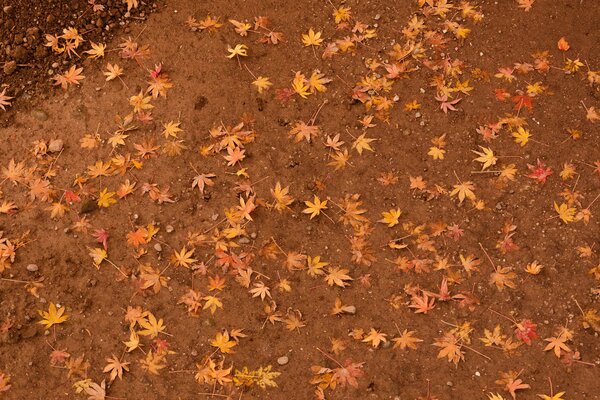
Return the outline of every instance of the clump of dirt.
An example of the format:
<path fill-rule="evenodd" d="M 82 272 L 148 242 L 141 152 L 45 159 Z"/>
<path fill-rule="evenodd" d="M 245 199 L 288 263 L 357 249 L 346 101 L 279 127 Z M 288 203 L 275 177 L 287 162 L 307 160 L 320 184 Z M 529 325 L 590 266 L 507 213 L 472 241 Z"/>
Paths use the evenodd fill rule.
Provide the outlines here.
<path fill-rule="evenodd" d="M 58 54 L 46 45 L 46 34 L 61 35 L 64 29 L 74 28 L 89 41 L 105 43 L 120 33 L 128 34 L 130 24 L 144 22 L 150 13 L 158 9 L 158 4 L 153 1 L 140 1 L 137 7 L 129 10 L 127 3 L 122 0 L 60 0 L 2 0 L 0 4 L 0 89 L 7 87 L 6 94 L 16 98 L 12 106 L 24 106 L 26 102 L 52 85 L 51 76 L 72 62 L 66 53 Z"/>

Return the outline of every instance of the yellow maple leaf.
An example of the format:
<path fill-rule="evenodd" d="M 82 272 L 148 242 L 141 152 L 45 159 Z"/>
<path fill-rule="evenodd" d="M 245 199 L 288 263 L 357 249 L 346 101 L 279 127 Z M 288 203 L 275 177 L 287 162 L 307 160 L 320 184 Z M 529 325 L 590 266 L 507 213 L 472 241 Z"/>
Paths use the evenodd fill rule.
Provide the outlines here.
<path fill-rule="evenodd" d="M 327 200 L 321 201 L 315 194 L 313 202 L 307 201 L 304 202 L 307 207 L 307 208 L 302 211 L 303 213 L 307 214 L 311 214 L 309 219 L 313 219 L 315 216 L 320 215 L 321 211 L 327 209 Z"/>
<path fill-rule="evenodd" d="M 292 89 L 303 98 L 307 98 L 311 94 L 309 85 L 305 75 L 299 71 L 295 73 L 294 78 L 292 82 Z"/>
<path fill-rule="evenodd" d="M 48 311 L 38 310 L 39 315 L 42 317 L 42 321 L 37 322 L 45 326 L 46 329 L 48 329 L 54 325 L 64 323 L 69 317 L 63 313 L 66 311 L 64 306 L 57 309 L 55 303 L 50 303 L 49 306 Z"/>
<path fill-rule="evenodd" d="M 362 342 L 368 343 L 372 343 L 371 344 L 373 348 L 377 348 L 381 343 L 387 343 L 387 338 L 386 340 L 387 335 L 373 328 L 371 328 L 367 336 L 365 336 L 362 340 Z"/>
<path fill-rule="evenodd" d="M 452 197 L 457 196 L 459 200 L 459 204 L 463 202 L 465 198 L 469 199 L 474 200 L 476 197 L 473 191 L 475 187 L 473 183 L 469 181 L 465 182 L 461 182 L 458 184 L 453 186 L 454 188 L 450 195 Z"/>
<path fill-rule="evenodd" d="M 106 76 L 106 81 L 110 81 L 122 75 L 123 75 L 123 69 L 119 66 L 117 64 L 113 64 L 107 63 L 106 69 L 108 69 L 102 73 Z"/>
<path fill-rule="evenodd" d="M 388 225 L 388 227 L 392 227 L 398 224 L 399 222 L 399 218 L 402 212 L 399 208 L 395 209 L 391 209 L 390 211 L 386 211 L 382 212 L 382 213 L 383 218 L 377 222 L 389 224 Z"/>
<path fill-rule="evenodd" d="M 147 314 L 147 318 L 142 318 L 138 320 L 139 325 L 145 329 L 136 333 L 143 336 L 148 336 L 151 338 L 156 338 L 159 333 L 163 333 L 166 328 L 163 322 L 163 319 L 157 319 L 152 313 L 148 312 Z"/>
<path fill-rule="evenodd" d="M 194 253 L 195 249 L 187 250 L 185 246 L 179 252 L 175 251 L 172 257 L 172 261 L 175 265 L 184 267 L 189 268 L 191 264 L 198 261 L 192 257 Z"/>
<path fill-rule="evenodd" d="M 242 44 L 238 44 L 233 48 L 232 48 L 228 46 L 228 49 L 227 49 L 230 54 L 225 57 L 232 59 L 231 58 L 238 56 L 241 56 L 246 57 L 248 48 L 246 45 Z"/>
<path fill-rule="evenodd" d="M 560 204 L 560 207 L 555 201 L 554 203 L 554 208 L 556 212 L 557 212 L 560 219 L 565 223 L 569 223 L 574 221 L 575 217 L 576 209 L 568 206 L 568 205 L 564 203 Z"/>
<path fill-rule="evenodd" d="M 436 146 L 433 146 L 429 148 L 429 152 L 427 154 L 430 156 L 435 160 L 443 160 L 446 152 L 444 149 Z"/>
<path fill-rule="evenodd" d="M 377 139 L 367 138 L 365 133 L 363 133 L 353 142 L 352 147 L 354 149 L 361 155 L 362 155 L 363 150 L 367 150 L 373 152 L 374 152 L 373 148 L 369 144 Z"/>
<path fill-rule="evenodd" d="M 321 38 L 321 32 L 316 32 L 311 28 L 310 28 L 307 34 L 303 34 L 302 37 L 302 43 L 306 46 L 317 46 L 321 45 L 324 40 L 324 39 Z"/>
<path fill-rule="evenodd" d="M 237 342 L 234 340 L 230 340 L 230 337 L 228 331 L 224 331 L 223 333 L 217 333 L 215 339 L 211 340 L 210 344 L 214 347 L 218 348 L 221 353 L 228 354 L 235 352 L 231 349 L 237 345 Z"/>
<path fill-rule="evenodd" d="M 97 202 L 98 206 L 103 207 L 108 207 L 113 204 L 117 203 L 117 200 L 112 197 L 117 193 L 113 192 L 108 192 L 108 188 L 104 188 L 100 193 Z"/>
<path fill-rule="evenodd" d="M 258 76 L 252 83 L 257 89 L 259 93 L 263 93 L 264 91 L 269 89 L 272 85 L 268 77 L 266 77 Z"/>
<path fill-rule="evenodd" d="M 516 131 L 511 134 L 515 139 L 516 144 L 517 142 L 522 147 L 524 147 L 528 142 L 531 136 L 530 131 L 523 128 L 524 127 L 519 127 Z"/>
<path fill-rule="evenodd" d="M 101 58 L 105 56 L 104 52 L 106 48 L 106 44 L 97 44 L 93 42 L 90 42 L 92 49 L 88 50 L 83 53 L 89 54 L 88 58 L 95 59 Z"/>
<path fill-rule="evenodd" d="M 481 146 L 479 146 L 483 152 L 473 150 L 471 151 L 480 157 L 473 160 L 483 164 L 482 167 L 482 171 L 490 167 L 491 166 L 496 164 L 497 160 L 493 152 L 490 148 L 486 148 Z"/>
<path fill-rule="evenodd" d="M 164 128 L 163 132 L 162 132 L 165 138 L 173 137 L 176 138 L 178 133 L 183 131 L 180 127 L 180 122 L 175 122 L 171 121 L 163 125 Z"/>

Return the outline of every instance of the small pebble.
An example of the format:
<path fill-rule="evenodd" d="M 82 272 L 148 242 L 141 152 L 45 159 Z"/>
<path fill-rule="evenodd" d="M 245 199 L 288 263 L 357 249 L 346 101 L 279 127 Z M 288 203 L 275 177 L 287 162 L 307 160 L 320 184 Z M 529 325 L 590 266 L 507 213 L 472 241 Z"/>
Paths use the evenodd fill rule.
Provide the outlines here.
<path fill-rule="evenodd" d="M 160 243 L 156 243 L 154 246 L 154 248 L 157 252 L 161 252 L 162 251 L 162 247 Z"/>
<path fill-rule="evenodd" d="M 167 225 L 166 228 L 166 232 L 169 233 L 170 233 L 174 231 L 174 227 L 171 225 Z"/>
<path fill-rule="evenodd" d="M 26 270 L 30 272 L 35 272 L 39 270 L 39 267 L 35 264 L 30 264 L 26 266 Z"/>
<path fill-rule="evenodd" d="M 48 148 L 49 151 L 53 153 L 58 152 L 59 152 L 63 149 L 64 145 L 63 141 L 60 139 L 54 139 L 50 141 Z"/>
<path fill-rule="evenodd" d="M 256 239 L 257 235 L 257 234 L 256 232 L 252 232 L 250 235 L 250 236 L 252 239 Z"/>
<path fill-rule="evenodd" d="M 238 240 L 239 245 L 240 244 L 246 244 L 250 243 L 250 239 L 246 237 L 243 237 Z"/>
<path fill-rule="evenodd" d="M 277 363 L 282 366 L 288 364 L 289 360 L 290 359 L 286 356 L 282 356 L 277 359 Z"/>

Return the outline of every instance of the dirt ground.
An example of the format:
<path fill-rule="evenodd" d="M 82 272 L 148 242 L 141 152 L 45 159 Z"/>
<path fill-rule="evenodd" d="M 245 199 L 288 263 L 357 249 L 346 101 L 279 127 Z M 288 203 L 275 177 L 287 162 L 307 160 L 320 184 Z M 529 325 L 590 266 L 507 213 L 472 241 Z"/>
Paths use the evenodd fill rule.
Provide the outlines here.
<path fill-rule="evenodd" d="M 107 35 L 85 28 L 95 18 L 85 15 L 78 31 L 85 40 L 70 59 L 47 46 L 46 57 L 22 60 L 36 65 L 0 75 L 0 92 L 13 98 L 0 114 L 0 399 L 218 399 L 533 399 L 600 399 L 597 370 L 600 365 L 600 258 L 599 253 L 600 127 L 600 3 L 591 0 L 530 1 L 477 1 L 447 1 L 346 2 L 251 0 L 242 2 L 170 0 L 155 6 L 143 1 L 126 16 L 126 3 L 95 1 L 107 5 L 102 24 L 130 21 Z M 57 35 L 89 5 L 77 1 L 72 16 L 41 23 L 35 46 L 44 46 L 46 34 Z M 50 78 L 72 67 L 83 68 L 80 84 L 54 85 Z M 47 326 L 39 323 L 54 305 L 69 317 Z M 111 380 L 110 357 L 129 363 L 121 376 Z M 107 44 L 104 57 L 89 59 L 90 42 Z M 4 15 L 0 24 L 4 46 L 15 46 Z M 107 63 L 123 67 L 123 74 L 107 82 Z M 301 42 L 311 28 L 324 42 L 309 46 Z M 4 0 L 18 17 L 26 2 Z M 245 36 L 238 34 L 231 20 L 250 23 Z M 315 196 L 329 202 L 311 218 Z M 227 56 L 239 43 L 247 46 L 247 55 Z M 310 85 L 315 70 L 331 81 Z M 295 201 L 275 196 L 278 182 Z M 259 90 L 260 77 L 268 77 L 273 86 Z M 332 316 L 338 298 L 346 308 Z M 128 344 L 137 333 L 141 348 Z M 14 59 L 4 50 L 0 64 Z M 351 8 L 347 20 L 340 7 Z M 130 194 L 122 186 L 136 183 Z M 400 216 L 382 214 L 400 209 Z"/>

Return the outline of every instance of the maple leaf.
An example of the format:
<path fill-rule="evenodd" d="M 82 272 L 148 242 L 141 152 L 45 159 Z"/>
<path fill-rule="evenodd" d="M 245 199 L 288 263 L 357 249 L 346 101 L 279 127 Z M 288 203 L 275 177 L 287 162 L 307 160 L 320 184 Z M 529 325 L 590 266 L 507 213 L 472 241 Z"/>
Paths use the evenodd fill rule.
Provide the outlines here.
<path fill-rule="evenodd" d="M 448 111 L 458 111 L 454 106 L 462 100 L 462 98 L 457 98 L 449 101 L 449 97 L 447 93 L 443 93 L 445 94 L 440 94 L 436 95 L 435 99 L 439 102 L 440 102 L 440 108 L 443 112 L 447 114 Z"/>
<path fill-rule="evenodd" d="M 79 85 L 81 80 L 85 78 L 85 76 L 81 75 L 83 68 L 77 68 L 74 64 L 70 69 L 63 74 L 57 74 L 52 78 L 55 82 L 54 85 L 60 85 L 63 89 L 67 89 L 69 84 Z"/>
<path fill-rule="evenodd" d="M 575 219 L 576 209 L 568 206 L 568 205 L 564 203 L 560 204 L 560 207 L 555 201 L 554 203 L 554 208 L 558 215 L 561 220 L 566 224 L 574 221 Z"/>
<path fill-rule="evenodd" d="M 264 301 L 266 297 L 267 297 L 271 298 L 270 289 L 269 287 L 264 284 L 264 283 L 259 281 L 254 283 L 254 288 L 249 291 L 252 295 L 253 299 L 255 297 L 259 297 Z"/>
<path fill-rule="evenodd" d="M 459 205 L 467 198 L 472 200 L 477 199 L 473 191 L 475 187 L 473 183 L 469 181 L 464 182 L 460 182 L 452 187 L 454 188 L 450 194 L 451 197 L 457 196 L 459 200 Z"/>
<path fill-rule="evenodd" d="M 321 211 L 327 209 L 327 200 L 321 201 L 315 194 L 313 202 L 307 201 L 304 202 L 307 207 L 307 208 L 302 211 L 303 213 L 307 214 L 311 214 L 309 219 L 313 219 L 315 216 L 320 215 Z"/>
<path fill-rule="evenodd" d="M 90 42 L 92 49 L 88 50 L 89 51 L 84 51 L 85 54 L 89 54 L 88 58 L 92 59 L 96 59 L 104 57 L 104 53 L 106 48 L 106 44 L 97 44 L 93 42 Z"/>
<path fill-rule="evenodd" d="M 240 163 L 246 157 L 245 154 L 245 150 L 243 150 L 238 147 L 233 147 L 235 148 L 228 147 L 227 150 L 228 155 L 227 156 L 223 156 L 226 161 L 228 161 L 227 165 L 229 166 L 233 166 L 237 163 Z"/>
<path fill-rule="evenodd" d="M 107 251 L 107 242 L 109 235 L 108 231 L 104 229 L 96 229 L 92 234 L 92 235 L 97 242 L 102 244 L 105 251 L 106 249 Z"/>
<path fill-rule="evenodd" d="M 350 271 L 347 269 L 336 267 L 332 267 L 334 268 L 329 268 L 328 273 L 325 277 L 325 280 L 329 286 L 336 285 L 343 288 L 349 285 L 346 281 L 351 281 L 354 279 L 346 274 Z"/>
<path fill-rule="evenodd" d="M 234 340 L 230 340 L 229 332 L 225 330 L 223 333 L 217 333 L 214 339 L 210 341 L 211 346 L 218 348 L 221 353 L 226 354 L 230 354 L 235 352 L 231 349 L 237 345 L 237 342 Z"/>
<path fill-rule="evenodd" d="M 289 186 L 283 188 L 278 180 L 275 186 L 275 188 L 270 190 L 271 194 L 275 198 L 274 208 L 280 212 L 284 210 L 289 209 L 289 205 L 290 205 L 295 201 L 289 194 Z"/>
<path fill-rule="evenodd" d="M 424 341 L 414 336 L 415 331 L 408 331 L 406 328 L 399 336 L 392 339 L 392 342 L 394 342 L 393 348 L 400 348 L 400 350 L 404 350 L 408 348 L 412 349 L 416 349 L 419 342 L 423 342 Z"/>
<path fill-rule="evenodd" d="M 358 383 L 357 378 L 363 375 L 363 369 L 364 362 L 359 363 L 355 363 L 349 359 L 345 361 L 345 362 L 343 367 L 339 367 L 333 370 L 332 380 L 339 384 L 343 387 L 344 386 L 349 385 L 356 388 L 358 387 Z"/>
<path fill-rule="evenodd" d="M 252 217 L 251 217 L 250 213 L 256 209 L 256 205 L 254 203 L 254 196 L 250 196 L 246 201 L 243 197 L 239 197 L 240 205 L 236 208 L 239 213 L 240 217 L 248 220 L 249 221 L 253 221 Z"/>
<path fill-rule="evenodd" d="M 322 275 L 325 274 L 322 269 L 330 263 L 322 261 L 320 256 L 310 257 L 310 255 L 307 259 L 308 268 L 307 272 L 309 276 L 314 277 L 318 275 Z"/>
<path fill-rule="evenodd" d="M 257 89 L 260 94 L 267 90 L 273 85 L 270 81 L 268 77 L 258 76 L 252 83 Z"/>
<path fill-rule="evenodd" d="M 84 390 L 87 395 L 89 395 L 88 400 L 106 400 L 106 385 L 104 379 L 100 385 L 94 382 L 90 382 L 88 386 Z"/>
<path fill-rule="evenodd" d="M 436 358 L 442 358 L 446 357 L 448 360 L 448 362 L 453 362 L 456 366 L 462 360 L 464 360 L 464 353 L 461 349 L 462 346 L 459 342 L 458 338 L 453 334 L 447 331 L 441 338 L 437 338 L 433 345 L 441 348 Z"/>
<path fill-rule="evenodd" d="M 99 267 L 102 262 L 106 259 L 107 259 L 108 255 L 105 249 L 101 248 L 95 248 L 93 249 L 89 248 L 90 251 L 89 254 L 92 258 L 95 266 Z"/>
<path fill-rule="evenodd" d="M 68 320 L 69 316 L 64 314 L 65 312 L 65 308 L 64 306 L 57 309 L 55 304 L 51 302 L 47 311 L 38 310 L 39 315 L 42 317 L 42 321 L 37 322 L 45 326 L 46 329 L 48 329 L 54 325 L 60 324 Z"/>
<path fill-rule="evenodd" d="M 367 150 L 373 152 L 375 152 L 369 144 L 377 139 L 375 139 L 365 137 L 367 133 L 363 133 L 353 142 L 352 147 L 354 149 L 361 155 L 362 155 L 363 150 Z"/>
<path fill-rule="evenodd" d="M 114 381 L 117 377 L 121 380 L 124 371 L 129 371 L 129 362 L 122 362 L 115 356 L 113 354 L 111 358 L 105 358 L 108 363 L 103 370 L 104 373 L 110 373 L 110 382 Z"/>
<path fill-rule="evenodd" d="M 309 125 L 302 121 L 297 121 L 289 132 L 289 136 L 295 136 L 296 143 L 298 143 L 304 139 L 305 140 L 310 143 L 312 139 L 318 136 L 320 132 L 320 127 L 313 125 Z"/>
<path fill-rule="evenodd" d="M 131 96 L 129 100 L 130 105 L 134 106 L 133 113 L 137 113 L 154 108 L 154 105 L 150 104 L 151 99 L 152 101 L 152 96 L 145 96 L 144 92 L 141 89 L 139 94 L 135 96 Z"/>
<path fill-rule="evenodd" d="M 16 213 L 18 209 L 15 203 L 11 201 L 4 200 L 0 206 L 0 213 L 8 215 L 11 215 Z"/>
<path fill-rule="evenodd" d="M 175 265 L 184 267 L 189 269 L 191 264 L 195 263 L 197 260 L 192 257 L 194 253 L 195 249 L 187 250 L 185 246 L 178 252 L 174 251 L 174 253 L 171 260 Z"/>
<path fill-rule="evenodd" d="M 316 32 L 316 34 L 312 28 L 310 28 L 307 34 L 302 34 L 302 43 L 306 46 L 317 46 L 321 45 L 324 40 L 324 39 L 321 38 L 321 32 Z"/>
<path fill-rule="evenodd" d="M 502 291 L 505 286 L 507 287 L 514 288 L 515 286 L 514 282 L 511 280 L 515 279 L 516 275 L 509 267 L 498 267 L 490 274 L 490 284 L 494 284 L 498 290 Z"/>
<path fill-rule="evenodd" d="M 527 164 L 528 168 L 531 172 L 531 173 L 525 176 L 535 180 L 540 184 L 544 184 L 549 176 L 553 174 L 553 170 L 549 167 L 547 167 L 545 163 L 537 159 L 537 164 L 535 165 Z"/>
<path fill-rule="evenodd" d="M 518 94 L 520 95 L 512 96 L 511 101 L 515 104 L 514 106 L 514 110 L 518 112 L 524 107 L 525 107 L 530 111 L 532 110 L 533 106 L 533 97 L 527 94 Z"/>
<path fill-rule="evenodd" d="M 319 92 L 323 92 L 327 91 L 326 84 L 332 81 L 331 79 L 323 77 L 325 76 L 317 70 L 313 71 L 313 72 L 308 80 L 308 85 L 311 93 Z"/>
<path fill-rule="evenodd" d="M 99 196 L 97 202 L 98 206 L 103 207 L 108 207 L 113 204 L 117 204 L 117 200 L 112 197 L 117 193 L 113 192 L 108 192 L 108 188 L 104 188 L 99 194 Z"/>
<path fill-rule="evenodd" d="M 435 160 L 443 160 L 446 152 L 443 148 L 435 146 L 431 146 L 433 147 L 430 147 L 428 152 L 427 154 L 433 158 Z"/>
<path fill-rule="evenodd" d="M 435 298 L 430 298 L 427 294 L 423 293 L 422 296 L 413 295 L 411 299 L 411 302 L 408 307 L 415 309 L 415 313 L 421 313 L 425 314 L 429 311 L 435 308 Z"/>
<path fill-rule="evenodd" d="M 165 356 L 161 354 L 155 353 L 151 350 L 146 354 L 146 357 L 140 361 L 143 369 L 154 375 L 159 375 L 161 369 L 165 368 L 167 365 L 162 363 L 165 361 Z"/>
<path fill-rule="evenodd" d="M 0 107 L 3 111 L 7 111 L 5 107 L 7 107 L 11 105 L 9 100 L 13 99 L 13 97 L 7 96 L 6 93 L 7 88 L 4 88 L 0 94 Z"/>
<path fill-rule="evenodd" d="M 238 44 L 233 48 L 232 49 L 229 45 L 227 50 L 230 54 L 225 57 L 232 59 L 231 58 L 238 56 L 246 57 L 248 48 L 246 45 L 242 44 Z"/>
<path fill-rule="evenodd" d="M 482 167 L 482 171 L 490 167 L 491 166 L 496 164 L 497 160 L 493 152 L 490 148 L 486 148 L 482 146 L 480 146 L 482 152 L 479 152 L 474 150 L 471 151 L 480 157 L 477 158 L 473 160 L 483 164 Z"/>
<path fill-rule="evenodd" d="M 215 296 L 206 296 L 201 299 L 205 300 L 205 303 L 202 309 L 204 310 L 206 309 L 210 309 L 211 314 L 215 313 L 217 308 L 223 308 L 223 305 L 219 298 Z"/>
<path fill-rule="evenodd" d="M 192 182 L 192 189 L 196 187 L 197 187 L 201 194 L 204 194 L 205 187 L 208 186 L 214 186 L 214 184 L 213 179 L 216 178 L 216 175 L 212 173 L 207 173 L 209 174 L 200 174 L 194 177 L 193 181 Z"/>
<path fill-rule="evenodd" d="M 146 328 L 136 333 L 143 336 L 150 336 L 150 338 L 156 338 L 159 333 L 163 333 L 166 328 L 163 322 L 163 319 L 157 319 L 152 313 L 148 312 L 146 318 L 141 318 L 137 321 L 141 327 Z"/>
<path fill-rule="evenodd" d="M 127 8 L 128 12 L 131 11 L 132 8 L 137 8 L 139 4 L 138 0 L 122 0 L 122 2 L 127 4 Z"/>
<path fill-rule="evenodd" d="M 522 127 L 519 127 L 516 131 L 511 134 L 515 139 L 516 143 L 520 144 L 521 147 L 523 147 L 528 143 L 529 139 L 531 136 L 530 132 Z"/>
<path fill-rule="evenodd" d="M 537 325 L 530 320 L 524 318 L 520 323 L 516 324 L 515 332 L 515 336 L 522 341 L 528 345 L 531 345 L 532 341 L 539 338 L 537 331 Z"/>
<path fill-rule="evenodd" d="M 562 351 L 564 351 L 568 353 L 572 351 L 566 344 L 567 338 L 562 335 L 558 335 L 558 337 L 551 337 L 543 340 L 549 342 L 543 350 L 546 351 L 553 350 L 556 357 L 559 358 L 561 357 Z"/>
<path fill-rule="evenodd" d="M 390 209 L 392 210 L 382 212 L 382 213 L 383 218 L 377 222 L 388 224 L 388 227 L 392 227 L 398 224 L 399 222 L 399 218 L 402 213 L 400 209 L 399 208 L 395 209 Z"/>
<path fill-rule="evenodd" d="M 307 98 L 311 93 L 309 90 L 310 88 L 307 80 L 304 74 L 299 71 L 297 71 L 292 82 L 292 88 L 294 92 L 298 94 L 303 98 Z"/>
<path fill-rule="evenodd" d="M 501 378 L 496 381 L 497 384 L 504 385 L 504 390 L 510 393 L 513 399 L 516 399 L 516 391 L 519 390 L 529 389 L 530 385 L 525 383 L 517 377 L 521 374 L 513 371 L 505 372 L 500 373 Z"/>
<path fill-rule="evenodd" d="M 526 12 L 530 11 L 535 1 L 536 0 L 517 0 L 518 6 L 518 7 L 522 9 Z"/>
<path fill-rule="evenodd" d="M 386 343 L 387 341 L 386 336 L 387 338 L 387 334 L 382 333 L 373 328 L 371 328 L 368 334 L 362 340 L 362 342 L 367 343 L 371 343 L 371 344 L 373 348 L 377 348 L 381 343 Z"/>
<path fill-rule="evenodd" d="M 248 32 L 252 27 L 252 25 L 248 23 L 238 21 L 233 19 L 229 19 L 228 21 L 235 27 L 235 32 L 239 34 L 241 36 L 247 36 Z"/>
<path fill-rule="evenodd" d="M 110 81 L 115 79 L 123 75 L 123 69 L 119 66 L 117 64 L 113 64 L 107 63 L 106 69 L 108 69 L 102 73 L 106 76 L 106 81 Z"/>

